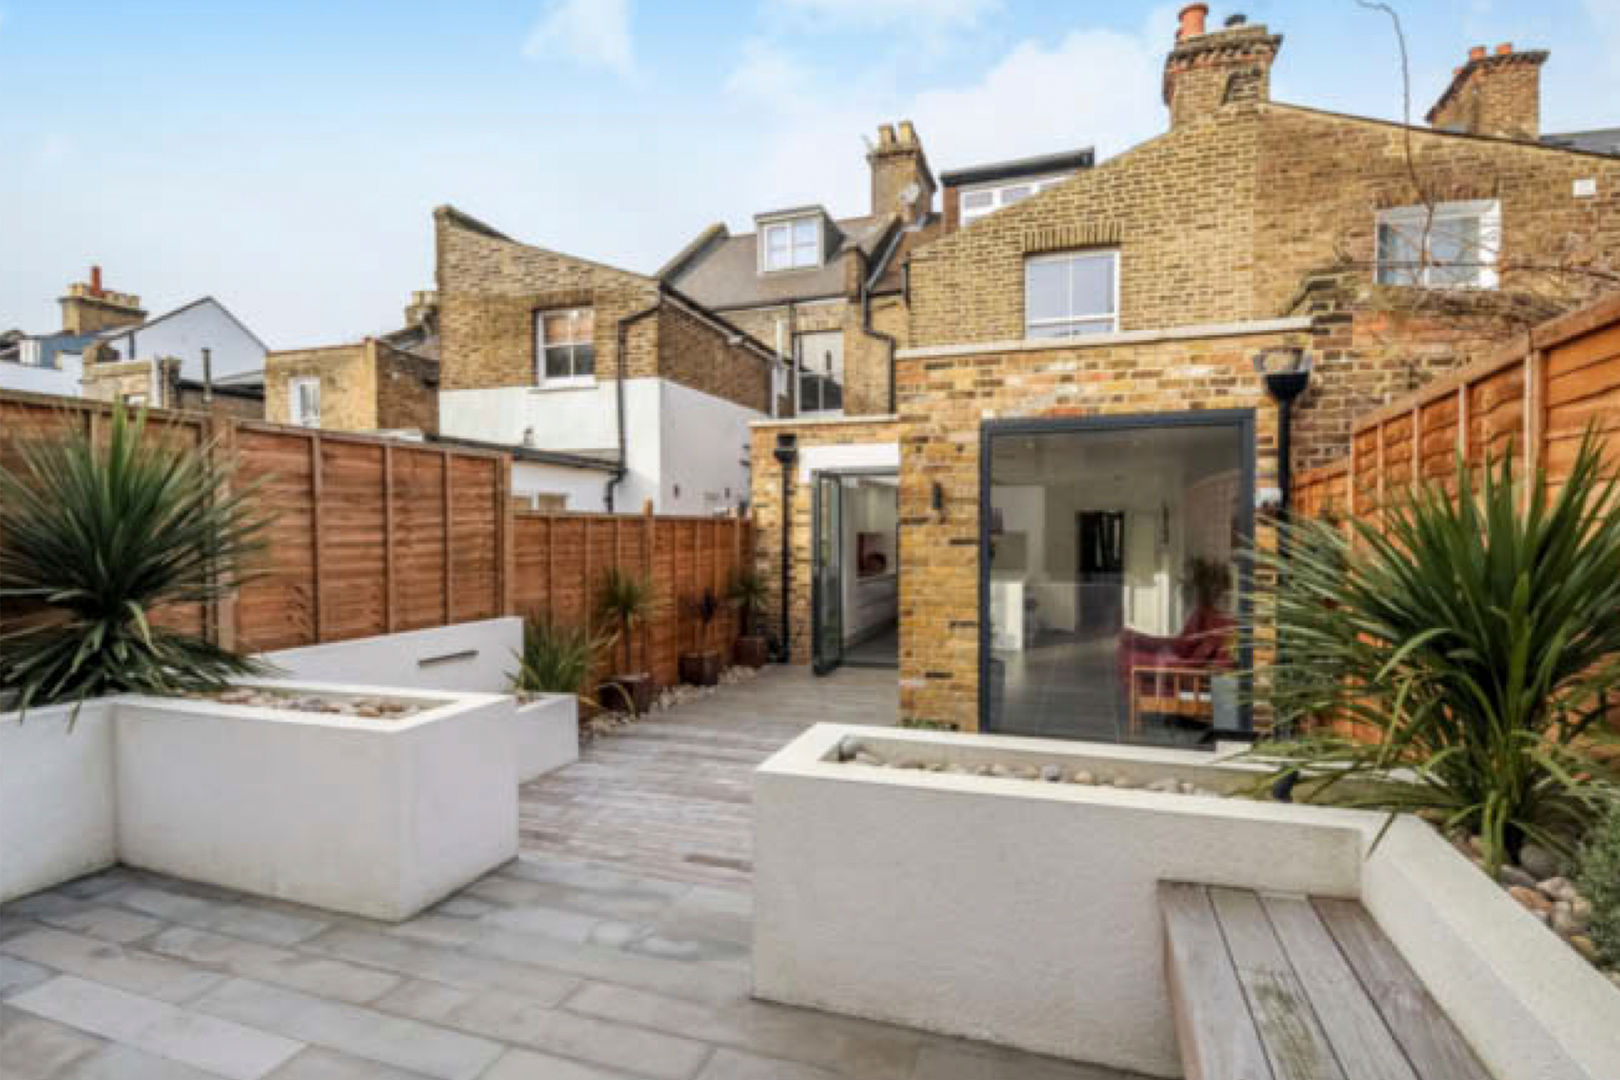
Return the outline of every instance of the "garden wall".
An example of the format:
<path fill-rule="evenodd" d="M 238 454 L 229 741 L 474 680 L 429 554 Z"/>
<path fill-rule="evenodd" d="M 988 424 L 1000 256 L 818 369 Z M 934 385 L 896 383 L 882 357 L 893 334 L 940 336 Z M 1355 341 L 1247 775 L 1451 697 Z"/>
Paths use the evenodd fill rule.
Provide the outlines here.
<path fill-rule="evenodd" d="M 1511 451 L 1517 468 L 1543 468 L 1554 482 L 1567 476 L 1583 434 L 1591 424 L 1610 464 L 1620 468 L 1620 296 L 1615 296 L 1535 328 L 1521 341 L 1480 362 L 1465 367 L 1360 419 L 1354 426 L 1351 453 L 1341 462 L 1302 473 L 1294 487 L 1295 506 L 1306 516 L 1360 517 L 1377 521 L 1396 493 L 1416 480 L 1450 483 L 1459 452 L 1475 466 Z"/>

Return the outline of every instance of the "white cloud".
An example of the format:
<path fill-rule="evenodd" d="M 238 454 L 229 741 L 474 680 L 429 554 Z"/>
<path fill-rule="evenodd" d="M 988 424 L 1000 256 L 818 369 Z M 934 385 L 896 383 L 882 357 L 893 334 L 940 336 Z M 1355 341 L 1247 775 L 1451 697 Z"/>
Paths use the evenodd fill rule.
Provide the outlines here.
<path fill-rule="evenodd" d="M 815 19 L 851 24 L 884 25 L 902 21 L 919 20 L 926 24 L 970 25 L 1000 6 L 1000 0 L 776 0 L 780 7 L 789 12 Z"/>
<path fill-rule="evenodd" d="M 823 201 L 837 214 L 865 212 L 868 193 L 859 137 L 873 137 L 880 122 L 912 118 L 936 172 L 991 161 L 1095 145 L 1100 160 L 1166 129 L 1167 119 L 1160 95 L 1163 56 L 1173 36 L 1173 8 L 1156 10 L 1139 31 L 1077 30 L 1053 42 L 1030 40 L 1019 43 L 970 82 L 909 93 L 878 84 L 851 82 L 847 67 L 828 72 L 811 67 L 781 46 L 757 41 L 749 45 L 727 88 L 764 112 L 760 143 L 743 186 L 764 206 Z"/>
<path fill-rule="evenodd" d="M 604 68 L 625 76 L 632 74 L 635 67 L 630 29 L 629 0 L 554 0 L 531 31 L 523 46 L 523 55 L 532 58 L 559 54 L 583 66 Z"/>

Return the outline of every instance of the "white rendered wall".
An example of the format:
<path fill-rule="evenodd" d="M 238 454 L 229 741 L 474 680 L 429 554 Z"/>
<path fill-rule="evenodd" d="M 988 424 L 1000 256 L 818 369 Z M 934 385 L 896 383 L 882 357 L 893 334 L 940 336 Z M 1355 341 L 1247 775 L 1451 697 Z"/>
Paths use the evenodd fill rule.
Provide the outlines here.
<path fill-rule="evenodd" d="M 606 485 L 612 474 L 603 470 L 585 469 L 520 460 L 514 457 L 512 464 L 512 494 L 519 497 L 532 494 L 561 495 L 566 499 L 565 509 L 572 512 L 602 512 L 606 509 L 605 498 Z"/>
<path fill-rule="evenodd" d="M 82 360 L 77 354 L 57 354 L 61 368 L 46 368 L 14 363 L 0 363 L 0 389 L 75 397 L 81 396 Z"/>
<path fill-rule="evenodd" d="M 265 653 L 261 658 L 276 666 L 275 677 L 324 682 L 355 683 L 412 689 L 484 693 L 507 693 L 519 664 L 516 655 L 522 648 L 522 618 L 511 616 Z"/>
<path fill-rule="evenodd" d="M 105 701 L 86 703 L 69 729 L 70 705 L 31 709 L 23 721 L 14 713 L 0 713 L 0 903 L 109 866 L 117 860 L 112 706 Z"/>
<path fill-rule="evenodd" d="M 578 735 L 578 698 L 571 694 L 544 694 L 529 702 L 517 706 L 515 717 L 515 735 L 518 782 L 523 783 L 577 761 L 579 756 Z"/>
<path fill-rule="evenodd" d="M 117 820 L 119 857 L 133 867 L 387 921 L 405 919 L 516 855 L 518 838 L 513 699 L 491 695 L 462 695 L 413 716 L 392 720 L 314 714 L 168 698 L 128 696 L 118 700 Z M 288 683 L 318 692 L 402 694 L 390 688 Z"/>
<path fill-rule="evenodd" d="M 621 512 L 638 512 L 649 498 L 659 514 L 709 514 L 735 506 L 748 495 L 748 422 L 763 418 L 761 413 L 659 377 L 625 380 L 626 475 L 614 492 L 614 508 Z M 576 453 L 617 453 L 616 384 L 607 381 L 590 387 L 559 389 L 520 387 L 443 391 L 440 395 L 440 425 L 444 435 L 512 445 L 524 445 L 526 431 L 536 449 Z M 561 470 L 531 471 L 522 482 L 556 481 L 553 487 L 527 489 L 569 495 L 570 509 L 601 510 L 600 498 L 607 476 L 594 470 Z M 579 473 L 563 480 L 562 472 Z M 514 490 L 520 480 L 514 470 Z"/>
<path fill-rule="evenodd" d="M 124 360 L 179 356 L 183 378 L 202 380 L 201 350 L 205 347 L 211 349 L 211 375 L 216 380 L 253 371 L 263 372 L 265 347 L 216 301 L 207 299 L 202 302 L 144 328 L 110 338 L 109 342 Z"/>
<path fill-rule="evenodd" d="M 749 423 L 764 418 L 761 412 L 668 380 L 657 380 L 661 385 L 662 448 L 658 512 L 673 514 L 710 515 L 735 508 L 749 496 Z"/>

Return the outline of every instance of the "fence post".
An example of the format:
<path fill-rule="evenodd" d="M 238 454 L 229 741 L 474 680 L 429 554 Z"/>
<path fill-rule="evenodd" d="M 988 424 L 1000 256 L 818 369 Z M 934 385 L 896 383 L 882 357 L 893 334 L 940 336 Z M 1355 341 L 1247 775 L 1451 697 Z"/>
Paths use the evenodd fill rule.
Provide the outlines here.
<path fill-rule="evenodd" d="M 1524 378 L 1524 405 L 1525 483 L 1522 489 L 1522 497 L 1527 507 L 1536 472 L 1546 459 L 1543 443 L 1545 436 L 1545 358 L 1541 349 L 1531 348 L 1527 339 Z"/>
<path fill-rule="evenodd" d="M 393 633 L 396 627 L 395 574 L 395 537 L 393 501 L 394 457 L 392 444 L 384 444 L 383 449 L 382 473 L 384 545 L 384 620 L 385 632 Z"/>
<path fill-rule="evenodd" d="M 453 607 L 452 596 L 453 583 L 452 562 L 452 496 L 451 459 L 448 448 L 440 451 L 441 467 L 441 509 L 443 521 L 442 550 L 443 567 L 442 584 L 442 599 L 443 625 L 451 625 Z"/>
<path fill-rule="evenodd" d="M 323 457 L 321 436 L 318 431 L 310 434 L 311 488 L 311 520 L 313 600 L 312 609 L 313 643 L 319 643 L 324 640 L 323 608 L 323 588 L 321 560 L 324 492 L 323 483 Z"/>

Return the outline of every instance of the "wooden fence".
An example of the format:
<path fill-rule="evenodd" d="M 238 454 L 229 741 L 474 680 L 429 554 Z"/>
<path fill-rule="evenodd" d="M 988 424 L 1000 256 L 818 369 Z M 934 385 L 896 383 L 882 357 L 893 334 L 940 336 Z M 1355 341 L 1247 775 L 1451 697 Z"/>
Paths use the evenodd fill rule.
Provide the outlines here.
<path fill-rule="evenodd" d="M 259 575 L 215 611 L 195 606 L 162 613 L 162 623 L 210 635 L 245 652 L 273 650 L 513 614 L 550 613 L 560 620 L 590 627 L 595 623 L 596 590 L 610 566 L 650 578 L 655 609 L 638 642 L 639 657 L 663 684 L 677 680 L 677 654 L 695 641 L 698 625 L 688 602 L 710 586 L 722 600 L 734 575 L 751 557 L 751 528 L 746 520 L 622 515 L 549 514 L 514 511 L 509 495 L 510 461 L 504 454 L 154 410 L 146 436 L 193 447 L 211 444 L 237 460 L 236 483 L 257 485 L 259 504 L 274 514 Z M 80 424 L 93 434 L 108 422 L 109 404 L 0 391 L 0 465 L 16 464 L 18 443 Z M 728 650 L 738 628 L 729 604 L 713 627 L 713 645 Z M 0 617 L 23 618 L 26 612 L 10 604 Z"/>
<path fill-rule="evenodd" d="M 722 612 L 711 628 L 710 647 L 721 648 L 727 656 L 739 630 L 735 610 L 724 600 L 734 576 L 752 560 L 751 526 L 744 519 L 630 515 L 558 514 L 517 512 L 514 521 L 513 611 L 522 615 L 545 613 L 560 621 L 607 633 L 596 613 L 596 592 L 608 568 L 616 567 L 651 582 L 653 594 L 652 613 L 636 642 L 636 657 L 661 685 L 676 682 L 679 652 L 697 647 L 702 625 L 691 606 L 709 588 L 722 603 Z"/>
<path fill-rule="evenodd" d="M 1607 462 L 1620 467 L 1620 295 L 1535 328 L 1521 341 L 1480 362 L 1465 367 L 1359 420 L 1354 427 L 1350 455 L 1337 463 L 1302 473 L 1294 487 L 1295 506 L 1301 514 L 1377 519 L 1397 494 L 1417 480 L 1450 484 L 1459 452 L 1474 466 L 1512 451 L 1517 471 L 1543 469 L 1555 483 L 1567 475 L 1585 430 L 1595 430 Z"/>

